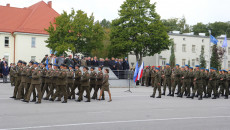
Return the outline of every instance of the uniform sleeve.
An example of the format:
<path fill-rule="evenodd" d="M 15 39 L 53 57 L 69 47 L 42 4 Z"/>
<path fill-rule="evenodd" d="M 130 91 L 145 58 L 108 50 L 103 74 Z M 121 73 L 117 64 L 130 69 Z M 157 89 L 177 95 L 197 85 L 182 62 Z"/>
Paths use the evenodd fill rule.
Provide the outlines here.
<path fill-rule="evenodd" d="M 107 74 L 103 80 L 103 83 L 101 84 L 104 84 L 108 82 L 109 76 Z"/>

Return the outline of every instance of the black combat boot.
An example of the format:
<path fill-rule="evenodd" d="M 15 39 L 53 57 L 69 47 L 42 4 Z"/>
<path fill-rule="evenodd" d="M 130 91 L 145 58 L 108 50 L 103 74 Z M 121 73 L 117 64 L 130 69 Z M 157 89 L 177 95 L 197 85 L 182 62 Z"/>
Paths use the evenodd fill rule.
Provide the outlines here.
<path fill-rule="evenodd" d="M 155 95 L 154 94 L 149 97 L 155 98 Z"/>
<path fill-rule="evenodd" d="M 198 94 L 196 94 L 195 97 L 198 97 Z"/>
<path fill-rule="evenodd" d="M 165 97 L 165 92 L 164 92 L 160 95 L 164 95 Z"/>
<path fill-rule="evenodd" d="M 213 95 L 215 96 L 211 99 L 216 99 L 216 95 Z"/>
<path fill-rule="evenodd" d="M 202 100 L 202 95 L 200 95 L 200 98 L 199 96 L 198 100 Z"/>
<path fill-rule="evenodd" d="M 158 97 L 155 98 L 161 98 L 160 94 Z"/>
<path fill-rule="evenodd" d="M 168 92 L 170 93 L 166 96 L 170 96 L 171 94 L 171 92 Z"/>
<path fill-rule="evenodd" d="M 224 99 L 228 99 L 228 95 L 226 95 Z"/>

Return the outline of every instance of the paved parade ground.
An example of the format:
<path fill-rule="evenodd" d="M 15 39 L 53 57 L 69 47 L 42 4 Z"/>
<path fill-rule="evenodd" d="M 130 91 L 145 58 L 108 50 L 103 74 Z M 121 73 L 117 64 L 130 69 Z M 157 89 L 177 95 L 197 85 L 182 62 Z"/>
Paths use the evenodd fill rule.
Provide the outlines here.
<path fill-rule="evenodd" d="M 107 102 L 108 98 L 108 94 L 106 92 L 106 101 L 101 101 L 93 100 L 89 103 L 84 102 L 78 103 L 73 100 L 68 100 L 68 104 L 63 104 L 59 102 L 42 101 L 42 104 L 26 103 L 8 98 L 12 96 L 13 88 L 8 84 L 4 84 L 0 83 L 0 129 L 9 129 L 13 130 L 28 129 L 45 129 L 49 130 L 53 129 L 58 130 L 87 130 L 91 129 L 96 130 L 154 130 L 158 129 L 165 130 L 184 130 L 182 129 L 190 130 L 230 130 L 230 100 L 222 99 L 224 98 L 214 100 L 210 99 L 205 99 L 200 101 L 195 98 L 194 100 L 190 99 L 164 96 L 160 99 L 154 99 L 149 97 L 152 93 L 152 87 L 145 87 L 131 88 L 132 93 L 123 92 L 128 88 L 111 88 L 113 102 Z"/>

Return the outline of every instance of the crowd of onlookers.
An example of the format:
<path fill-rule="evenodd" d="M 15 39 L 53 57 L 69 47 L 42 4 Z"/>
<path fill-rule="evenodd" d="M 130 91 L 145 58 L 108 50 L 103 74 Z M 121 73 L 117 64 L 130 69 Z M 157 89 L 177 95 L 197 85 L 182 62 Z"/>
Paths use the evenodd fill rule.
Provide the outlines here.
<path fill-rule="evenodd" d="M 46 55 L 45 56 L 42 60 L 41 63 L 50 63 L 59 65 L 64 64 L 65 64 L 68 66 L 72 65 L 70 66 L 81 65 L 79 66 L 98 67 L 100 66 L 105 67 L 109 67 L 116 75 L 120 77 L 122 73 L 123 74 L 125 73 L 123 72 L 130 69 L 128 59 L 126 56 L 123 60 L 123 58 L 116 58 L 112 57 L 111 59 L 107 58 L 99 58 L 99 60 L 96 56 L 94 57 L 83 57 L 85 56 L 80 57 L 76 55 L 77 56 L 72 57 L 72 55 L 70 55 L 67 57 L 61 56 L 57 57 L 56 55 L 52 54 L 50 56 Z"/>
<path fill-rule="evenodd" d="M 1 59 L 0 60 L 0 78 L 3 78 L 3 83 L 6 83 L 7 81 L 7 77 L 9 74 L 10 68 L 8 67 L 8 63 L 5 59 L 5 58 Z"/>

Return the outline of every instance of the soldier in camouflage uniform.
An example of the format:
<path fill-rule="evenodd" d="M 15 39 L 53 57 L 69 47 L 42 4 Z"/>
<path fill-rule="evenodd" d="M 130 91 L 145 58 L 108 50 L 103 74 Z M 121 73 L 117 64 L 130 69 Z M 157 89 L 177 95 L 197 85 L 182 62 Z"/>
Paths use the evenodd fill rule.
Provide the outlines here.
<path fill-rule="evenodd" d="M 145 72 L 145 86 L 148 87 L 149 86 L 149 82 L 150 72 L 149 66 L 147 66 Z"/>
<path fill-rule="evenodd" d="M 26 65 L 27 63 L 26 62 L 22 62 L 21 73 L 21 82 L 18 89 L 18 94 L 16 98 L 16 100 L 19 100 L 24 98 L 24 88 L 26 88 L 26 78 L 27 70 L 26 72 L 27 68 Z"/>
<path fill-rule="evenodd" d="M 90 77 L 90 94 L 93 88 L 94 89 L 94 93 L 96 89 L 96 82 L 97 74 L 94 70 L 96 69 L 93 67 L 91 67 L 90 72 L 91 70 Z M 87 96 L 86 95 L 86 97 L 87 97 Z"/>
<path fill-rule="evenodd" d="M 45 82 L 44 89 L 42 91 L 42 98 L 44 96 L 45 90 L 48 90 L 46 89 L 50 90 L 52 85 L 52 80 L 51 79 L 53 70 L 52 67 L 52 63 L 49 63 L 48 65 L 48 69 L 45 75 Z M 44 98 L 44 100 L 48 100 L 48 98 Z M 48 95 L 49 91 L 45 94 Z"/>
<path fill-rule="evenodd" d="M 46 91 L 47 94 L 48 92 L 49 91 L 47 86 L 45 89 L 44 85 L 45 87 L 45 79 L 47 71 L 46 67 L 46 63 L 42 63 L 40 68 L 41 72 L 39 76 L 40 76 L 40 83 L 42 93 L 44 91 L 42 90 Z M 43 97 L 43 94 L 42 95 Z"/>
<path fill-rule="evenodd" d="M 205 72 L 205 76 L 203 80 L 203 87 L 204 97 L 202 98 L 207 98 L 208 96 L 207 91 L 207 87 L 209 79 L 209 69 L 206 69 Z"/>
<path fill-rule="evenodd" d="M 45 98 L 45 99 L 49 99 L 49 97 L 52 97 L 54 93 L 54 89 L 56 89 L 57 92 L 56 84 L 57 78 L 59 77 L 57 77 L 59 73 L 59 69 L 57 68 L 60 67 L 56 64 L 53 65 L 53 70 L 51 70 L 49 78 L 51 79 L 51 86 L 49 91 L 46 97 Z"/>
<path fill-rule="evenodd" d="M 14 75 L 15 73 L 15 63 L 12 63 L 12 66 L 10 68 L 10 78 L 11 86 L 15 86 L 15 83 L 14 85 L 15 81 Z"/>
<path fill-rule="evenodd" d="M 146 68 L 148 67 L 145 67 L 143 71 L 143 75 L 141 79 L 141 86 L 144 86 L 145 84 L 145 78 Z"/>
<path fill-rule="evenodd" d="M 18 89 L 21 81 L 21 77 L 20 74 L 22 61 L 20 60 L 19 60 L 16 67 L 15 68 L 15 74 L 14 72 L 15 76 L 14 74 L 15 82 L 15 86 L 13 94 L 13 96 L 9 98 L 16 98 L 16 97 L 18 93 Z"/>
<path fill-rule="evenodd" d="M 71 95 L 72 99 L 75 99 L 75 89 L 78 88 L 78 94 L 80 92 L 81 86 L 81 79 L 82 73 L 80 69 L 78 68 L 81 66 L 77 65 L 75 67 L 75 78 L 73 86 L 71 89 Z"/>
<path fill-rule="evenodd" d="M 149 96 L 155 98 L 156 91 L 158 88 L 159 94 L 157 98 L 161 98 L 161 83 L 160 85 L 161 79 L 161 73 L 159 68 L 155 68 L 156 74 L 155 72 L 154 84 L 154 88 L 152 96 Z"/>
<path fill-rule="evenodd" d="M 92 99 L 97 99 L 97 97 L 99 89 L 101 90 L 102 87 L 103 77 L 102 67 L 98 67 L 98 73 L 96 79 L 97 79 L 96 82 L 96 88 L 92 97 Z M 104 92 L 103 91 L 101 100 L 105 100 L 104 96 Z"/>
<path fill-rule="evenodd" d="M 88 72 L 88 67 L 84 67 L 83 69 L 84 73 L 81 78 L 81 87 L 78 100 L 76 101 L 81 102 L 83 99 L 83 95 L 84 91 L 86 91 L 87 99 L 86 103 L 87 102 L 90 102 L 90 93 L 89 86 L 90 88 L 89 84 L 89 80 L 90 76 Z"/>
<path fill-rule="evenodd" d="M 199 68 L 201 66 L 197 65 L 196 66 L 196 71 L 194 73 L 194 87 L 192 95 L 192 100 L 194 97 L 196 92 L 199 94 L 197 95 L 201 97 L 198 98 L 198 100 L 202 100 L 203 96 L 202 95 L 203 91 L 202 84 L 202 75 L 203 77 L 202 73 Z"/>
<path fill-rule="evenodd" d="M 222 70 L 220 76 L 220 89 L 218 93 L 218 95 L 225 96 L 224 91 L 226 87 L 227 83 L 226 85 L 227 77 L 227 75 L 225 73 L 226 70 Z"/>
<path fill-rule="evenodd" d="M 163 78 L 164 76 L 164 83 L 163 84 L 164 86 L 162 95 L 165 95 L 166 91 L 166 85 L 167 85 L 169 90 L 169 94 L 167 95 L 171 95 L 171 77 L 172 71 L 170 67 L 170 65 L 168 62 L 166 65 L 166 69 L 165 67 Z"/>
<path fill-rule="evenodd" d="M 212 97 L 211 96 L 213 90 L 214 96 L 212 99 L 216 99 L 217 97 L 216 84 L 216 80 L 217 76 L 215 68 L 210 68 L 211 71 L 209 75 L 209 82 L 207 91 L 208 95 L 208 97 Z"/>
<path fill-rule="evenodd" d="M 181 74 L 181 71 L 179 67 L 179 64 L 176 64 L 176 69 L 175 69 L 173 74 L 174 78 L 172 92 L 170 96 L 174 97 L 174 93 L 177 85 L 178 85 L 178 91 L 182 91 L 180 89 L 180 83 L 181 85 L 180 81 L 181 82 L 180 78 Z"/>
<path fill-rule="evenodd" d="M 188 93 L 188 91 L 191 92 L 187 89 L 190 89 L 189 85 L 190 87 L 190 77 L 189 73 L 190 75 L 189 68 L 190 67 L 186 66 L 184 71 L 182 73 L 182 80 L 183 78 L 181 93 L 177 96 L 182 98 L 185 91 L 187 91 L 187 95 Z"/>
<path fill-rule="evenodd" d="M 70 65 L 69 67 L 69 71 L 67 72 L 66 83 L 66 87 L 68 98 L 69 99 L 71 99 L 71 90 L 73 86 L 74 80 L 74 73 L 75 73 L 73 69 L 73 66 Z"/>

